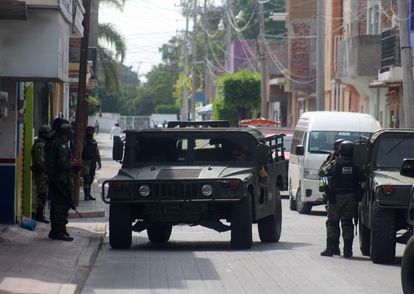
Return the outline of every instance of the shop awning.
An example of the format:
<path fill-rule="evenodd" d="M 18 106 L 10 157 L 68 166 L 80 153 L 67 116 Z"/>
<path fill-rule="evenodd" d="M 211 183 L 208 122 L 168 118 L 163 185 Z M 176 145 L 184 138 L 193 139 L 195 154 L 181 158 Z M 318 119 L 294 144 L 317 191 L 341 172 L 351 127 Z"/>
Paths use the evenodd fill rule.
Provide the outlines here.
<path fill-rule="evenodd" d="M 26 2 L 22 0 L 3 0 L 1 1 L 0 2 L 0 20 L 4 19 L 19 20 L 27 20 Z"/>

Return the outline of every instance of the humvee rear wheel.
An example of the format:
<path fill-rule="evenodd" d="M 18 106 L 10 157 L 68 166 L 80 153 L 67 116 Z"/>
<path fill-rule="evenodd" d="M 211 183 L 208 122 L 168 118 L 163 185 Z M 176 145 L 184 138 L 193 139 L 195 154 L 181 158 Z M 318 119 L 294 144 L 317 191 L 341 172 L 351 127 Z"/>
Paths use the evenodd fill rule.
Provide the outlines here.
<path fill-rule="evenodd" d="M 259 220 L 258 223 L 258 230 L 260 239 L 262 243 L 278 242 L 280 238 L 282 226 L 282 206 L 280 192 L 277 188 L 276 192 L 275 201 L 274 214 L 271 215 Z"/>
<path fill-rule="evenodd" d="M 407 294 L 410 293 L 414 293 L 414 238 L 412 237 L 411 237 L 404 251 L 401 267 L 401 279 L 403 291 L 403 293 Z"/>
<path fill-rule="evenodd" d="M 129 204 L 111 202 L 109 212 L 109 241 L 111 248 L 116 249 L 127 249 L 131 246 L 132 238 L 132 231 L 131 210 Z"/>
<path fill-rule="evenodd" d="M 251 248 L 252 242 L 252 205 L 251 201 L 252 197 L 249 193 L 244 199 L 239 202 L 235 203 L 232 208 L 231 231 L 231 247 L 234 249 L 247 249 Z"/>
<path fill-rule="evenodd" d="M 303 201 L 303 196 L 301 191 L 301 187 L 299 187 L 297 191 L 296 198 L 296 207 L 297 211 L 301 214 L 309 214 L 312 208 L 312 205 Z"/>
<path fill-rule="evenodd" d="M 147 229 L 147 234 L 150 241 L 154 243 L 163 243 L 168 242 L 169 239 L 171 235 L 172 229 L 172 225 L 166 224 L 157 223 L 153 223 L 149 225 Z"/>
<path fill-rule="evenodd" d="M 359 236 L 360 250 L 363 256 L 370 256 L 370 229 L 368 228 L 363 224 L 361 214 L 359 214 L 358 225 Z"/>
<path fill-rule="evenodd" d="M 394 211 L 387 209 L 382 209 L 374 206 L 373 211 L 373 220 L 371 230 L 370 246 L 370 250 L 371 258 L 374 263 L 385 264 L 391 263 L 395 259 L 396 236 L 396 222 L 395 215 Z"/>

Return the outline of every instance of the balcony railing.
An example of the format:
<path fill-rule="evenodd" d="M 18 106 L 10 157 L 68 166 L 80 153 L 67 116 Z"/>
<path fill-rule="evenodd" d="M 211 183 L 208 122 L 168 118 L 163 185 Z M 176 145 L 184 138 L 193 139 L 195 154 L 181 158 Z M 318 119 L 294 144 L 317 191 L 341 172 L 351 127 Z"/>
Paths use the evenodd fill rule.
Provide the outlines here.
<path fill-rule="evenodd" d="M 390 67 L 395 66 L 401 66 L 400 44 L 399 33 L 399 27 L 395 27 L 385 31 L 381 35 L 381 62 L 380 73 L 384 72 L 389 71 Z"/>

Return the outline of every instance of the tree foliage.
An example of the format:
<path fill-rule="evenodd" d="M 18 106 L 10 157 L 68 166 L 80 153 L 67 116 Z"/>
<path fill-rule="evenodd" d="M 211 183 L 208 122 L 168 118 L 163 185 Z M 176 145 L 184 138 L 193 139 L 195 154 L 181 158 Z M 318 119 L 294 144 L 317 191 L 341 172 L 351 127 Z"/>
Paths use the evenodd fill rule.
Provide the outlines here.
<path fill-rule="evenodd" d="M 233 74 L 225 74 L 217 80 L 217 97 L 213 104 L 213 114 L 215 119 L 223 119 L 231 121 L 233 124 L 240 120 L 252 117 L 252 111 L 257 109 L 260 105 L 260 99 L 261 95 L 260 90 L 260 75 L 257 73 L 249 71 L 241 71 Z"/>

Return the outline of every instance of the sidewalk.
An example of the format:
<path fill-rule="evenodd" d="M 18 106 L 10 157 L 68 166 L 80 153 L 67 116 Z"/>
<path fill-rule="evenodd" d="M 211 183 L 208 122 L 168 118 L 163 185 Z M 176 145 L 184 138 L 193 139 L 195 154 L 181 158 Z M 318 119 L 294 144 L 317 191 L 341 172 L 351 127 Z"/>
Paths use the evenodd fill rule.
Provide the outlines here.
<path fill-rule="evenodd" d="M 79 292 L 87 278 L 106 233 L 106 218 L 102 218 L 106 215 L 107 205 L 101 200 L 101 184 L 104 180 L 113 176 L 117 171 L 119 165 L 111 160 L 111 144 L 108 134 L 99 134 L 96 138 L 100 146 L 103 168 L 97 171 L 96 179 L 93 185 L 93 194 L 97 201 L 84 201 L 82 187 L 78 210 L 84 218 L 79 218 L 74 211 L 70 211 L 68 229 L 69 234 L 75 238 L 73 242 L 50 240 L 48 236 L 50 225 L 37 222 L 35 231 L 26 230 L 17 225 L 0 225 L 0 293 L 45 293 L 70 294 Z"/>

